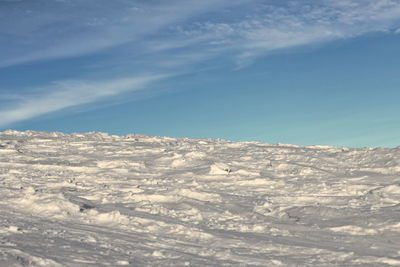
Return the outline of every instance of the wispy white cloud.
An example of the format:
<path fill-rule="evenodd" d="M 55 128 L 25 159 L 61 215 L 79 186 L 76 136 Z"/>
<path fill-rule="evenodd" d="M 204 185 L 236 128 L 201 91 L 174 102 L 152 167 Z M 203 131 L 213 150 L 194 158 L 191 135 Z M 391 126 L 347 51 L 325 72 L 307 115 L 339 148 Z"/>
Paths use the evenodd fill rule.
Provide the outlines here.
<path fill-rule="evenodd" d="M 73 57 L 89 54 L 122 45 L 140 42 L 146 37 L 154 34 L 168 26 L 178 23 L 202 13 L 229 5 L 235 5 L 230 0 L 204 0 L 195 2 L 179 0 L 164 2 L 147 3 L 142 1 L 128 1 L 120 0 L 110 1 L 102 0 L 81 1 L 77 0 L 57 1 L 38 0 L 34 2 L 16 2 L 0 8 L 0 42 L 4 41 L 0 48 L 4 53 L 0 54 L 0 67 L 4 67 L 33 61 Z M 245 1 L 241 0 L 236 3 Z"/>
<path fill-rule="evenodd" d="M 164 75 L 148 75 L 137 77 L 98 81 L 76 81 L 70 80 L 54 82 L 46 87 L 32 89 L 37 93 L 27 96 L 13 97 L 15 101 L 11 104 L 0 110 L 0 127 L 4 127 L 13 123 L 57 111 L 67 108 L 90 103 L 131 91 L 141 90 L 145 89 L 148 85 L 161 79 L 170 76 L 166 74 Z"/>
<path fill-rule="evenodd" d="M 233 54 L 237 65 L 244 66 L 250 63 L 258 57 L 275 50 L 325 42 L 345 38 L 351 38 L 374 32 L 385 32 L 394 30 L 400 23 L 400 0 L 367 0 L 363 1 L 353 0 L 324 0 L 322 1 L 282 1 L 280 5 L 267 3 L 261 4 L 253 2 L 253 7 L 237 14 L 235 21 L 226 21 L 222 19 L 218 21 L 199 21 L 186 25 L 181 25 L 172 33 L 170 38 L 155 40 L 149 45 L 149 49 L 157 51 L 161 50 L 190 48 L 195 46 L 209 56 L 210 51 L 216 55 Z"/>
<path fill-rule="evenodd" d="M 234 53 L 237 64 L 241 65 L 273 50 L 328 41 L 343 38 L 349 38 L 372 32 L 386 31 L 399 26 L 400 12 L 400 0 L 340 0 L 302 1 L 298 0 L 284 1 L 267 1 L 263 2 L 252 0 L 213 0 L 191 1 L 178 0 L 170 1 L 154 1 L 148 2 L 115 0 L 79 1 L 75 0 L 57 1 L 38 0 L 34 2 L 12 2 L 0 10 L 0 48 L 3 52 L 0 56 L 0 66 L 7 66 L 40 60 L 74 57 L 97 52 L 116 47 L 130 47 L 143 45 L 145 50 L 160 54 L 169 50 L 175 50 L 178 58 L 185 48 L 197 49 L 196 54 L 204 53 L 208 59 L 210 53 L 217 56 Z M 134 56 L 142 52 L 125 50 Z M 169 54 L 170 58 L 176 54 Z"/>
<path fill-rule="evenodd" d="M 351 38 L 374 32 L 389 32 L 398 33 L 400 26 L 400 0 L 329 0 L 313 1 L 309 0 L 273 1 L 241 0 L 213 0 L 191 1 L 184 0 L 160 1 L 90 0 L 86 1 L 72 0 L 58 1 L 38 0 L 9 2 L 0 9 L 0 67 L 8 66 L 43 60 L 66 58 L 107 51 L 107 58 L 86 68 L 83 77 L 99 77 L 92 73 L 98 71 L 118 73 L 119 69 L 128 76 L 131 69 L 133 73 L 138 69 L 150 73 L 158 73 L 194 69 L 198 63 L 203 63 L 213 59 L 232 60 L 238 68 L 244 67 L 260 57 L 277 50 L 326 42 L 339 39 Z M 154 75 L 136 78 L 110 80 L 99 82 L 88 79 L 77 79 L 80 81 L 65 81 L 37 87 L 43 89 L 44 94 L 11 95 L 7 97 L 10 101 L 0 109 L 0 127 L 8 124 L 70 107 L 93 102 L 131 90 L 137 90 L 165 76 Z M 0 103 L 6 102 L 3 96 Z"/>

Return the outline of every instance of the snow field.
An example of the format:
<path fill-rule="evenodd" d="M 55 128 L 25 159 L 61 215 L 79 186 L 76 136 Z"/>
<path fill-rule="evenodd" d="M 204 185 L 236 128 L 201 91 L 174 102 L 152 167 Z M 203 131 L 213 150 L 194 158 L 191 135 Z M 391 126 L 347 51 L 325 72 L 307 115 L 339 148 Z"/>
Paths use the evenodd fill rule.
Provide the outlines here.
<path fill-rule="evenodd" d="M 102 133 L 74 134 L 5 131 L 0 134 L 0 266 L 278 266 L 400 266 L 400 149 L 367 148 L 355 149 L 320 146 L 303 147 L 283 144 L 274 145 L 254 142 L 237 143 L 221 140 L 179 139 L 138 135 L 112 136 Z"/>

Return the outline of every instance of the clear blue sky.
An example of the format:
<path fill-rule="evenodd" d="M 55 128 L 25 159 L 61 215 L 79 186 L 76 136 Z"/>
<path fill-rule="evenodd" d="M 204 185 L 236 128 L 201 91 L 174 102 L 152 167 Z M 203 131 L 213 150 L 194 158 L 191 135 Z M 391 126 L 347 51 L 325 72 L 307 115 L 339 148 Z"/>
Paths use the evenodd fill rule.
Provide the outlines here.
<path fill-rule="evenodd" d="M 0 130 L 6 129 L 75 132 L 102 131 L 120 135 L 134 133 L 180 137 L 213 138 L 307 145 L 317 144 L 355 147 L 372 146 L 397 147 L 400 142 L 400 0 L 293 0 L 289 1 L 229 0 L 172 0 L 168 1 L 118 0 L 0 0 Z"/>

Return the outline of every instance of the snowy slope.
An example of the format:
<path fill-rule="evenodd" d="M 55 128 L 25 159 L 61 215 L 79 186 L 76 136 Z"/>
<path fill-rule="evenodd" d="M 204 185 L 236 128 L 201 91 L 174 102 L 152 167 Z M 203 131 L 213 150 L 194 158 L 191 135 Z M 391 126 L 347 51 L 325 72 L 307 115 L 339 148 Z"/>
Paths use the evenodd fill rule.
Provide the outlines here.
<path fill-rule="evenodd" d="M 0 266 L 116 266 L 120 265 L 143 266 L 379 266 L 400 265 L 400 149 L 353 149 L 329 147 L 302 147 L 290 145 L 273 145 L 253 142 L 237 143 L 219 140 L 178 139 L 137 135 L 118 137 L 101 133 L 73 134 L 5 131 L 0 134 Z"/>

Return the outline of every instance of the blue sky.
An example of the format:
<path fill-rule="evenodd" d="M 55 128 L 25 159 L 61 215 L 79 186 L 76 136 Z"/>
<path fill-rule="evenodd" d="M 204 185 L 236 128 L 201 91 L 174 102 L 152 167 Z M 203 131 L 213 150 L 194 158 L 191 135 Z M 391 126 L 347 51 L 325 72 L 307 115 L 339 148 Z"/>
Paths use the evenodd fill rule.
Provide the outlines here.
<path fill-rule="evenodd" d="M 325 144 L 354 147 L 373 146 L 395 147 L 400 145 L 400 64 L 400 0 L 294 0 L 290 1 L 230 0 L 172 0 L 168 1 L 118 0 L 0 0 L 0 130 L 10 129 L 72 132 L 103 131 L 115 134 L 136 133 L 179 137 L 218 138 L 242 141 L 259 141 L 271 143 L 290 143 L 302 145 Z"/>

